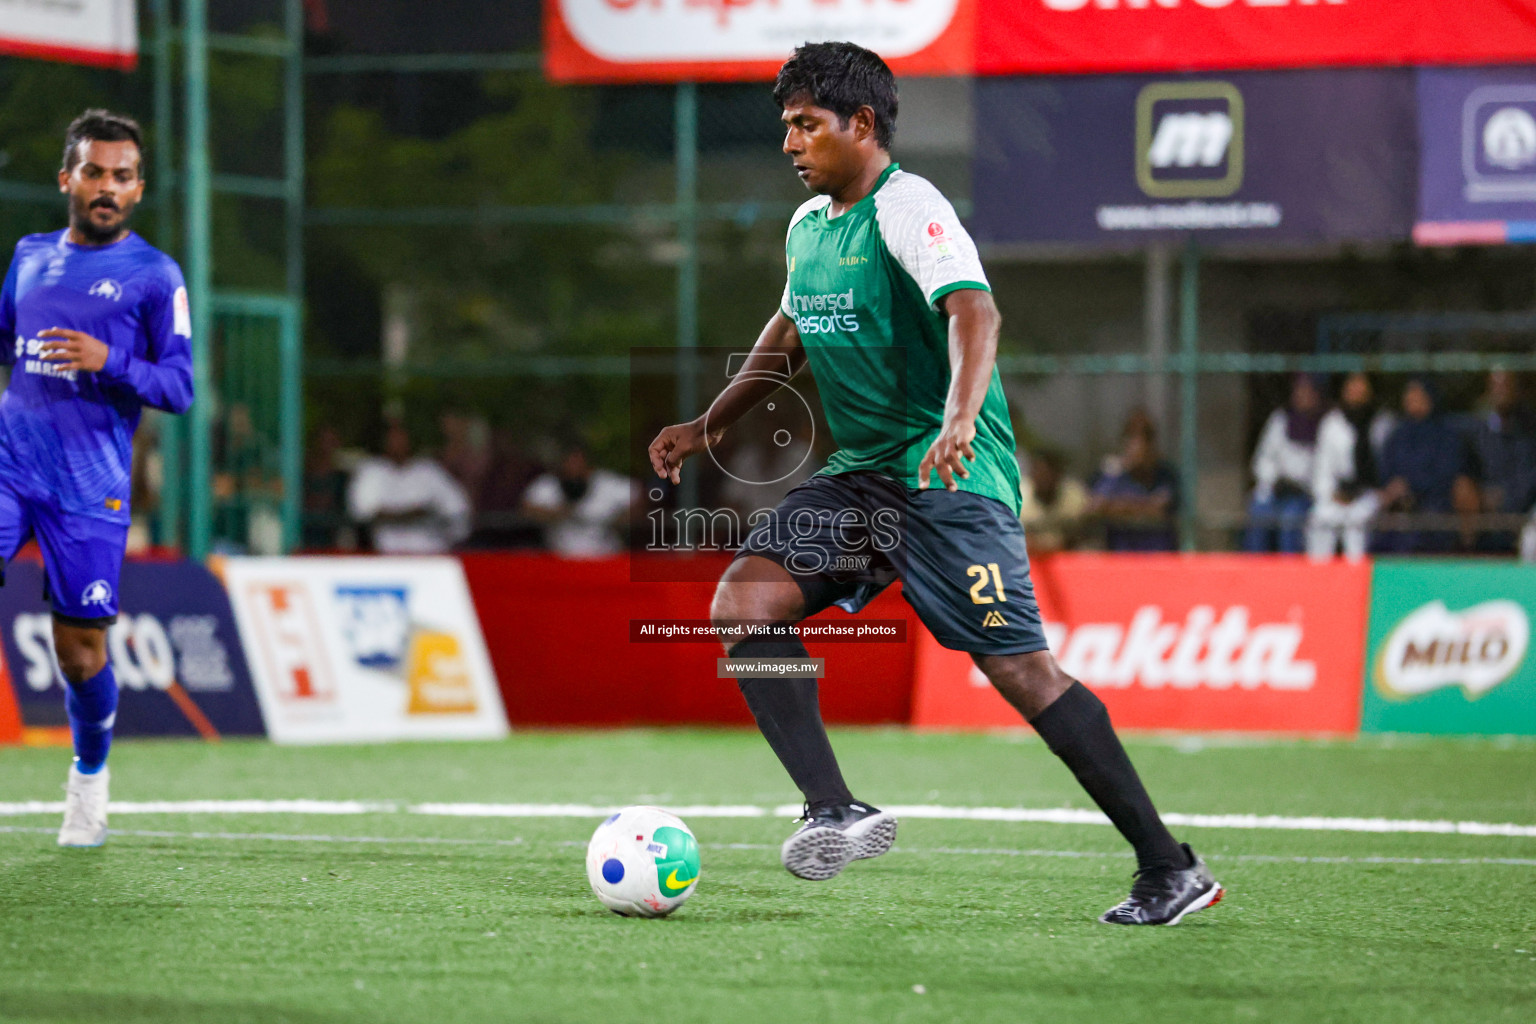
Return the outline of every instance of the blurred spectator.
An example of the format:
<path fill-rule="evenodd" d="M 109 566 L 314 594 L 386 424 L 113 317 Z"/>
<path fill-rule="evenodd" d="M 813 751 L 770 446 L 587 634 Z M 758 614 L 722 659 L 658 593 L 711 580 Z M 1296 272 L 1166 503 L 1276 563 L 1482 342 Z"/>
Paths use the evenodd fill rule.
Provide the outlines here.
<path fill-rule="evenodd" d="M 1122 447 L 1119 455 L 1108 458 L 1090 487 L 1089 513 L 1106 520 L 1106 547 L 1113 551 L 1173 551 L 1178 547 L 1174 518 L 1180 502 L 1178 477 L 1173 467 L 1159 457 L 1154 428 L 1144 412 L 1138 410 L 1131 414 L 1122 433 Z"/>
<path fill-rule="evenodd" d="M 343 543 L 343 532 L 348 528 L 347 507 L 348 474 L 340 464 L 338 456 L 342 446 L 340 433 L 332 425 L 322 425 L 314 432 L 304 468 L 301 546 L 307 549 L 329 550 L 350 545 Z"/>
<path fill-rule="evenodd" d="M 529 452 L 513 429 L 502 426 L 491 433 L 489 460 L 476 501 L 476 528 L 469 544 L 481 548 L 537 547 L 543 544 L 543 528 L 528 518 L 522 507 L 522 498 L 531 481 L 543 473 L 542 461 Z"/>
<path fill-rule="evenodd" d="M 348 490 L 348 509 L 354 520 L 370 529 L 373 550 L 388 554 L 420 554 L 444 552 L 469 533 L 470 504 L 461 486 L 437 463 L 426 457 L 413 457 L 412 439 L 402 422 L 392 420 L 386 427 L 382 457 L 369 458 L 359 465 Z"/>
<path fill-rule="evenodd" d="M 545 525 L 546 547 L 564 557 L 583 558 L 616 554 L 624 549 L 624 528 L 640 499 L 640 483 L 606 469 L 592 467 L 587 450 L 577 442 L 566 448 L 555 472 L 542 474 L 530 484 L 523 498 L 523 507 L 528 516 Z"/>
<path fill-rule="evenodd" d="M 213 490 L 215 535 L 226 550 L 276 555 L 282 549 L 282 529 L 279 508 L 283 485 L 277 445 L 257 429 L 249 405 L 244 402 L 232 402 L 223 420 L 223 429 L 215 438 Z"/>
<path fill-rule="evenodd" d="M 444 411 L 439 420 L 443 441 L 438 460 L 445 470 L 456 479 L 472 501 L 480 495 L 491 458 L 488 443 L 488 428 L 484 418 L 453 411 Z"/>
<path fill-rule="evenodd" d="M 1299 374 L 1294 378 L 1288 405 L 1275 410 L 1267 420 L 1253 455 L 1252 468 L 1256 483 L 1249 507 L 1249 525 L 1244 538 L 1244 549 L 1251 552 L 1277 551 L 1296 554 L 1303 550 L 1305 521 L 1312 502 L 1310 486 L 1324 401 L 1317 385 L 1309 375 Z"/>
<path fill-rule="evenodd" d="M 1028 474 L 1021 483 L 1022 510 L 1021 517 L 1030 553 L 1046 553 L 1068 549 L 1076 545 L 1090 500 L 1087 488 L 1082 482 L 1066 474 L 1064 460 L 1059 452 L 1043 450 L 1030 455 Z"/>
<path fill-rule="evenodd" d="M 1324 416 L 1320 425 L 1311 485 L 1314 502 L 1308 525 L 1308 554 L 1318 560 L 1334 557 L 1342 535 L 1344 555 L 1354 561 L 1363 557 L 1367 548 L 1367 524 L 1379 509 L 1378 470 L 1385 441 L 1396 422 L 1390 414 L 1376 408 L 1370 379 L 1363 373 L 1350 373 L 1341 387 L 1339 404 Z"/>
<path fill-rule="evenodd" d="M 1404 416 L 1389 436 L 1382 453 L 1380 476 L 1385 482 L 1379 495 L 1383 511 L 1451 516 L 1458 509 L 1458 497 L 1473 487 L 1470 476 L 1470 461 L 1465 440 L 1435 412 L 1436 393 L 1428 381 L 1415 378 L 1406 383 L 1401 401 Z M 1456 545 L 1455 531 L 1411 529 L 1387 531 L 1376 547 L 1390 553 L 1434 553 L 1452 551 Z"/>
<path fill-rule="evenodd" d="M 141 553 L 160 542 L 160 528 L 159 517 L 165 474 L 164 461 L 160 443 L 161 419 L 163 414 L 148 409 L 134 437 L 130 475 L 130 504 L 132 513 L 126 549 L 131 554 Z"/>
<path fill-rule="evenodd" d="M 1488 374 L 1485 408 L 1469 431 L 1473 477 L 1478 487 L 1478 507 L 1481 512 L 1500 514 L 1522 514 L 1530 511 L 1536 500 L 1536 427 L 1529 409 L 1522 404 L 1517 378 L 1507 370 L 1495 369 Z M 1479 534 L 1476 546 L 1481 551 L 1508 553 L 1515 548 L 1516 535 L 1514 530 L 1492 530 Z"/>

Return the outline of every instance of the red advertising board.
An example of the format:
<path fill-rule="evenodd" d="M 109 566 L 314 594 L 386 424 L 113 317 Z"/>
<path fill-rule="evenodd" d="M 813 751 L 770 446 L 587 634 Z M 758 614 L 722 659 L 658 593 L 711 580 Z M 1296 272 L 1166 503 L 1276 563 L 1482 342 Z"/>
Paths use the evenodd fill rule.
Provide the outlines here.
<path fill-rule="evenodd" d="M 1177 0 L 545 0 L 545 49 L 548 75 L 562 81 L 768 80 L 795 45 L 808 39 L 850 39 L 884 54 L 899 74 L 1018 74 L 1526 62 L 1536 58 L 1536 0 Z"/>
<path fill-rule="evenodd" d="M 1121 728 L 1322 733 L 1352 733 L 1359 730 L 1362 670 L 1370 580 L 1369 564 L 1314 563 L 1287 556 L 1071 555 L 1038 560 L 1033 573 L 1051 648 L 1066 671 L 1099 694 Z M 932 728 L 1018 727 L 1021 720 L 973 667 L 967 655 L 946 650 L 926 635 L 919 642 L 912 724 Z"/>
<path fill-rule="evenodd" d="M 976 72 L 982 74 L 1099 72 L 1516 62 L 1536 57 L 1536 0 L 1250 0 L 982 0 L 981 21 L 987 31 L 976 33 Z"/>
<path fill-rule="evenodd" d="M 977 4 L 988 0 L 544 0 L 545 72 L 552 80 L 570 82 L 733 81 L 771 80 L 793 47 L 809 39 L 850 39 L 879 51 L 898 74 L 969 75 L 974 62 L 974 30 Z"/>
<path fill-rule="evenodd" d="M 543 554 L 467 553 L 460 557 L 512 726 L 611 726 L 703 724 L 751 725 L 752 719 L 733 680 L 717 678 L 717 660 L 724 652 L 713 642 L 635 642 L 633 622 L 706 619 L 714 589 L 713 579 L 729 565 L 730 556 L 702 556 L 686 575 L 695 582 L 632 582 L 635 575 L 653 579 L 667 573 L 631 571 L 630 559 L 566 560 Z M 902 642 L 806 643 L 812 657 L 826 658 L 826 674 L 819 687 L 824 717 L 833 724 L 895 724 L 909 721 L 915 638 Z M 914 638 L 923 631 L 896 587 L 891 587 L 855 619 L 834 608 L 814 621 L 907 620 L 906 636 Z"/>

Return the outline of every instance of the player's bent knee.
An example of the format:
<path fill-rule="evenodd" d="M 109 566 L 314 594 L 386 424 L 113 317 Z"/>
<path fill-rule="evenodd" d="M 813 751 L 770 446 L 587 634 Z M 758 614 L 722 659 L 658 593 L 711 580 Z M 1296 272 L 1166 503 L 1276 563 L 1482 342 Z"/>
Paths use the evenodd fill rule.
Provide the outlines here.
<path fill-rule="evenodd" d="M 100 673 L 107 663 L 106 632 L 105 628 L 69 625 L 56 620 L 54 628 L 54 644 L 56 657 L 61 674 L 69 683 L 81 683 Z"/>

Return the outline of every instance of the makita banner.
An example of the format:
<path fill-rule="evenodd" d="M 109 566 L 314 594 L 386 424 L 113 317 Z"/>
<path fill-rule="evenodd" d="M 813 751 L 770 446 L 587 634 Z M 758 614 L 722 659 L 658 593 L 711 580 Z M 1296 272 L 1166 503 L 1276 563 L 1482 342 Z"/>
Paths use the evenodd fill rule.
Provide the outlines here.
<path fill-rule="evenodd" d="M 1424 69 L 1417 74 L 1418 120 L 1420 141 L 1419 218 L 1414 230 L 1415 240 L 1424 245 L 1494 244 L 1536 241 L 1536 68 L 1496 68 L 1492 69 Z"/>
<path fill-rule="evenodd" d="M 1490 562 L 1415 561 L 1386 559 L 1375 564 L 1370 615 L 1363 722 L 1365 731 L 1468 734 L 1536 734 L 1536 657 L 1531 650 L 1532 627 L 1536 622 L 1536 573 L 1528 566 Z"/>
<path fill-rule="evenodd" d="M 261 735 L 263 723 L 227 596 L 218 579 L 203 566 L 189 561 L 125 562 L 119 583 L 121 613 L 107 632 L 108 653 L 121 693 L 115 729 L 122 736 L 197 736 L 211 740 L 226 735 Z M 0 590 L 0 687 L 8 675 L 23 730 L 66 729 L 63 685 L 54 664 L 51 611 L 43 599 L 43 567 L 35 561 L 17 561 L 6 566 L 5 585 Z M 4 731 L 4 701 L 0 698 L 0 734 Z"/>
<path fill-rule="evenodd" d="M 545 68 L 553 80 L 595 82 L 769 79 L 794 46 L 809 40 L 849 39 L 879 51 L 899 74 L 1016 74 L 1128 72 L 1435 64 L 1491 64 L 1536 60 L 1536 0 L 1177 0 L 545 0 Z"/>
<path fill-rule="evenodd" d="M 1360 688 L 1370 572 L 1368 564 L 1314 563 L 1287 557 L 1069 554 L 1038 560 L 1032 571 L 1050 646 L 1065 672 L 1092 688 L 1107 704 L 1117 726 L 1138 729 L 1227 730 L 1321 733 L 1353 733 L 1359 726 Z M 932 728 L 1018 727 L 1022 722 L 963 653 L 946 650 L 926 635 L 919 650 L 912 724 Z"/>
<path fill-rule="evenodd" d="M 132 70 L 137 60 L 137 18 L 134 0 L 0 0 L 0 55 L 28 57 Z"/>
<path fill-rule="evenodd" d="M 976 0 L 545 0 L 545 70 L 553 80 L 600 82 L 770 80 L 795 47 L 806 41 L 849 40 L 878 51 L 898 74 L 970 74 L 974 63 L 973 31 Z"/>
<path fill-rule="evenodd" d="M 1154 238 L 1195 235 L 1211 240 L 1329 242 L 1406 239 L 1412 227 L 1416 153 L 1414 78 L 1409 70 L 1328 70 L 1193 76 L 1123 76 L 983 80 L 975 84 L 975 119 L 981 130 L 973 163 L 974 236 L 988 242 L 1071 242 L 1107 246 L 1136 246 Z"/>
<path fill-rule="evenodd" d="M 983 74 L 1140 71 L 1519 62 L 1536 58 L 1536 0 L 1158 0 L 982 0 L 977 18 L 986 31 L 976 33 L 976 71 Z"/>

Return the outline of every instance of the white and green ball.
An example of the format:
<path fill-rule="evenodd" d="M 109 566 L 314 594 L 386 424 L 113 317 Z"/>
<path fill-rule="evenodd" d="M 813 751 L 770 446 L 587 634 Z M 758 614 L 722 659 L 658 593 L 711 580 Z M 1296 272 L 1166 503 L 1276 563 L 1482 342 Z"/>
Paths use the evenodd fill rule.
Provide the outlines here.
<path fill-rule="evenodd" d="M 692 894 L 700 874 L 699 848 L 693 834 L 681 819 L 657 807 L 633 806 L 617 811 L 596 828 L 587 851 L 587 876 L 596 897 L 609 909 L 622 916 L 661 917 L 673 911 Z"/>

